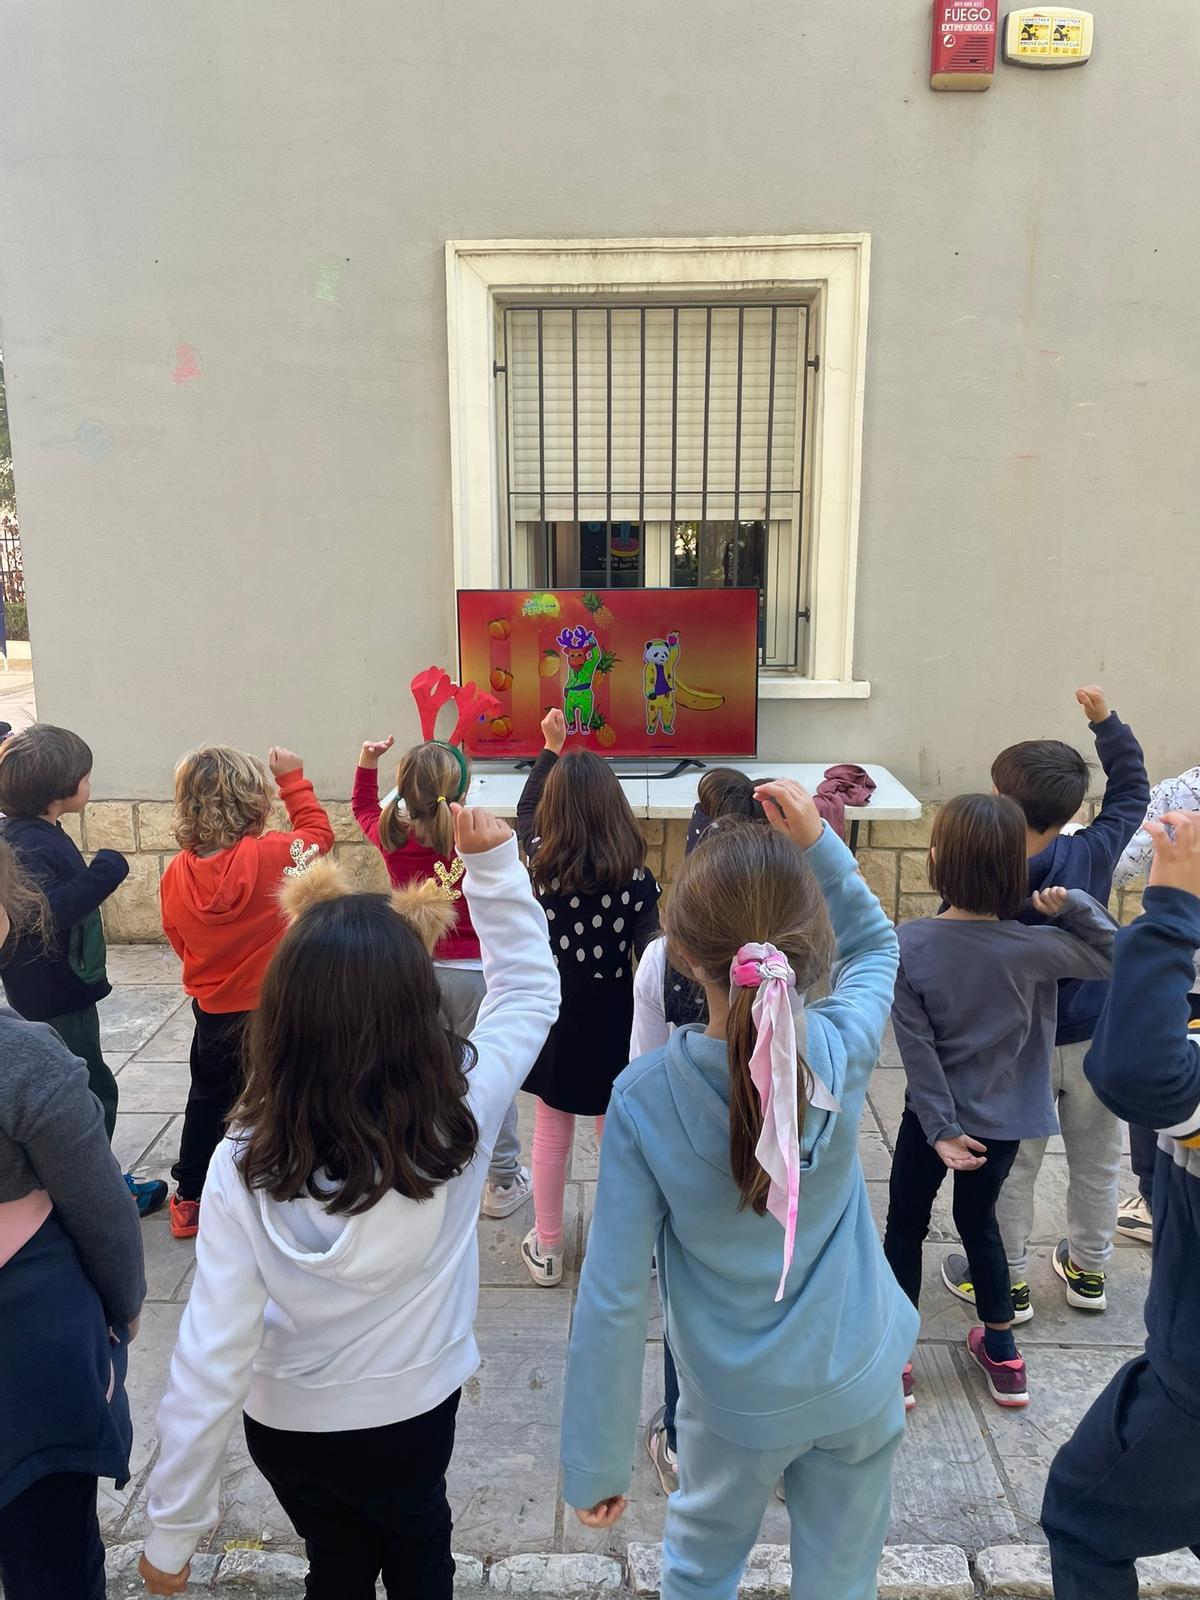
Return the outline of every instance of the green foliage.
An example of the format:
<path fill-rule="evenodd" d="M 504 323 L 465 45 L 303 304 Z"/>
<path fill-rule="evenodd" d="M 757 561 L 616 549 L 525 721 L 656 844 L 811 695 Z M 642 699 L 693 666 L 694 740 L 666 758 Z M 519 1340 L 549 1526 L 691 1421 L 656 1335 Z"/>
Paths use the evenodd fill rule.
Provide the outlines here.
<path fill-rule="evenodd" d="M 8 640 L 29 641 L 27 610 L 26 603 L 22 601 L 4 601 L 5 634 Z"/>

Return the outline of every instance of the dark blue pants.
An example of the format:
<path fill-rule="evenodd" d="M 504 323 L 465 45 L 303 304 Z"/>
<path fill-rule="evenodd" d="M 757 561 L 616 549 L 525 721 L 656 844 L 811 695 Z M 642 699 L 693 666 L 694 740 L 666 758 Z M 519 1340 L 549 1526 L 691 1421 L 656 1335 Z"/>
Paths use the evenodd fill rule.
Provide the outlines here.
<path fill-rule="evenodd" d="M 99 1531 L 96 1505 L 97 1477 L 80 1473 L 56 1473 L 37 1480 L 0 1510 L 0 1576 L 7 1600 L 105 1600 L 104 1550 Z"/>
<path fill-rule="evenodd" d="M 1200 1557 L 1200 1420 L 1181 1409 L 1165 1390 L 1144 1355 L 1122 1368 L 1094 1403 L 1052 1463 L 1042 1509 L 1042 1523 L 1049 1542 L 1056 1600 L 1134 1600 L 1139 1591 L 1134 1559 L 1190 1547 Z"/>
<path fill-rule="evenodd" d="M 667 1445 L 673 1453 L 677 1451 L 676 1415 L 679 1398 L 679 1384 L 675 1365 L 668 1341 L 664 1330 L 663 1345 L 664 1387 L 664 1427 Z"/>

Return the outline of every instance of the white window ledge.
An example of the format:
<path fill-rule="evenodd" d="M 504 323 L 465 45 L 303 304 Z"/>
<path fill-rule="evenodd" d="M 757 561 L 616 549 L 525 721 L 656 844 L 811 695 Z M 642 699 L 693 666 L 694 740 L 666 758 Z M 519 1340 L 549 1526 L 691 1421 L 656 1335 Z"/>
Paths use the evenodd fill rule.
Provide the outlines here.
<path fill-rule="evenodd" d="M 763 674 L 758 678 L 758 700 L 806 700 L 845 699 L 864 700 L 871 696 L 871 684 L 864 680 L 812 679 L 790 674 Z"/>

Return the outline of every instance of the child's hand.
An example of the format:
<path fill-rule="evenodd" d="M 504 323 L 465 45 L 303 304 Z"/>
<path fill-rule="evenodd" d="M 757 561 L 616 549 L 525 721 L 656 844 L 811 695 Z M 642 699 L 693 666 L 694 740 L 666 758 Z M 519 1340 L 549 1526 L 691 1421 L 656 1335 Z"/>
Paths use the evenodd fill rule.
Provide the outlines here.
<path fill-rule="evenodd" d="M 954 1171 L 974 1171 L 986 1164 L 986 1145 L 964 1134 L 951 1139 L 937 1141 L 934 1146 L 936 1152 L 947 1168 Z"/>
<path fill-rule="evenodd" d="M 1090 723 L 1098 724 L 1107 720 L 1110 714 L 1110 709 L 1105 698 L 1103 689 L 1097 685 L 1089 685 L 1077 689 L 1075 697 L 1084 710 Z"/>
<path fill-rule="evenodd" d="M 556 707 L 548 711 L 541 724 L 546 748 L 557 755 L 562 753 L 567 737 L 567 728 L 563 711 Z"/>
<path fill-rule="evenodd" d="M 1051 887 L 1033 893 L 1031 899 L 1035 910 L 1049 919 L 1056 919 L 1061 916 L 1067 905 L 1068 899 L 1068 889 L 1061 887 Z"/>
<path fill-rule="evenodd" d="M 365 768 L 376 768 L 381 757 L 394 745 L 394 736 L 389 735 L 385 739 L 377 741 L 365 741 L 361 748 L 359 766 Z"/>
<path fill-rule="evenodd" d="M 172 1595 L 184 1593 L 186 1588 L 191 1569 L 189 1563 L 178 1573 L 168 1574 L 153 1566 L 143 1554 L 140 1558 L 138 1570 L 148 1593 L 155 1595 Z"/>
<path fill-rule="evenodd" d="M 605 1529 L 613 1527 L 622 1517 L 627 1507 L 627 1498 L 619 1495 L 610 1497 L 589 1509 L 576 1509 L 577 1518 L 586 1527 L 597 1529 Z"/>
<path fill-rule="evenodd" d="M 754 798 L 762 805 L 771 826 L 787 835 L 802 848 L 807 849 L 819 839 L 823 830 L 823 823 L 811 796 L 799 783 L 789 779 L 781 779 L 759 785 L 754 790 Z"/>
<path fill-rule="evenodd" d="M 464 807 L 455 802 L 451 807 L 455 822 L 455 843 L 459 856 L 465 856 L 486 852 L 498 846 L 511 836 L 512 831 L 508 824 L 481 807 Z"/>
<path fill-rule="evenodd" d="M 294 752 L 283 747 L 271 747 L 268 756 L 268 762 L 271 773 L 277 780 L 290 773 L 302 770 L 303 764 L 302 758 Z"/>
<path fill-rule="evenodd" d="M 1200 897 L 1200 813 L 1174 812 L 1145 824 L 1146 832 L 1151 836 L 1155 852 L 1149 875 L 1149 886 L 1176 888 Z M 1167 832 L 1168 824 L 1175 834 L 1173 840 Z"/>

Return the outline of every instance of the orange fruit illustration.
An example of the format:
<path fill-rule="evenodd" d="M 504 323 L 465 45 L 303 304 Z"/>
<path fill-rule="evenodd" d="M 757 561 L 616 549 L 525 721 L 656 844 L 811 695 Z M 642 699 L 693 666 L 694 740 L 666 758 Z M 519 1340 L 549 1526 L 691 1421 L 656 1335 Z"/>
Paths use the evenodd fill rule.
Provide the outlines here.
<path fill-rule="evenodd" d="M 502 640 L 510 636 L 511 628 L 507 619 L 493 619 L 488 624 L 488 632 L 491 637 Z"/>

